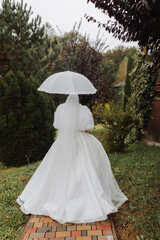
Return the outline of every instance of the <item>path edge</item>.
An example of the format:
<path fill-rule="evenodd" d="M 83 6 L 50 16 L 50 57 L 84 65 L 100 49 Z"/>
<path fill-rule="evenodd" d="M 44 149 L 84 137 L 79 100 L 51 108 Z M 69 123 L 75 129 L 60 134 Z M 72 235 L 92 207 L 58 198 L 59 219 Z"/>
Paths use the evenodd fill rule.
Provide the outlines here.
<path fill-rule="evenodd" d="M 23 231 L 21 235 L 19 240 L 23 240 L 24 237 L 27 229 L 30 223 L 30 221 L 33 216 L 34 215 L 31 215 L 28 220 L 24 225 L 23 227 Z"/>
<path fill-rule="evenodd" d="M 114 224 L 112 216 L 108 216 L 111 226 L 114 240 L 118 240 L 116 233 Z"/>

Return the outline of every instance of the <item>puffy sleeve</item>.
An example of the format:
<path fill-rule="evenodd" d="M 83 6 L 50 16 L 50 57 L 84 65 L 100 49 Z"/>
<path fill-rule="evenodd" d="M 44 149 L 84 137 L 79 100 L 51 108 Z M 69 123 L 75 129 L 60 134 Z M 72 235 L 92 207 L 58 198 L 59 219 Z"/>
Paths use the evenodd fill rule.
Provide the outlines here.
<path fill-rule="evenodd" d="M 86 130 L 90 130 L 94 128 L 94 122 L 91 111 L 90 110 L 87 106 L 82 106 L 81 109 L 80 117 L 79 126 L 79 130 L 85 131 Z"/>
<path fill-rule="evenodd" d="M 61 118 L 62 111 L 63 107 L 64 104 L 60 104 L 57 108 L 54 114 L 54 123 L 53 124 L 54 128 L 59 129 Z"/>

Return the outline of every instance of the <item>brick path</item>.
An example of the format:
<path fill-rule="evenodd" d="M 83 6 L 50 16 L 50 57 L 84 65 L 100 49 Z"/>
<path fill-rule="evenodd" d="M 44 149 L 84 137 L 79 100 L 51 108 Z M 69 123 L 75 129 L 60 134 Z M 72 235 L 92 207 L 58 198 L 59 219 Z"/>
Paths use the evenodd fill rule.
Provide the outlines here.
<path fill-rule="evenodd" d="M 49 217 L 37 215 L 32 215 L 29 220 L 21 237 L 20 240 L 114 240 L 118 239 L 114 235 L 113 226 L 111 229 L 111 223 L 109 220 L 97 222 L 89 223 L 75 224 L 69 223 L 61 224 L 56 221 L 55 221 Z"/>

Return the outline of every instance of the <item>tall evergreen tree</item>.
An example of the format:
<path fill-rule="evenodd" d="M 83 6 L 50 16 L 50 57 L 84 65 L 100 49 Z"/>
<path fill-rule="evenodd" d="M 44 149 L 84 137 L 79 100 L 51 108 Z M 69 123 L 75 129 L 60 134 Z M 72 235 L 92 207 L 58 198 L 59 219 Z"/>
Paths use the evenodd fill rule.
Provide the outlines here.
<path fill-rule="evenodd" d="M 54 130 L 52 125 L 53 119 L 53 113 L 55 109 L 51 98 L 36 90 L 39 85 L 37 81 L 32 77 L 27 80 L 22 72 L 18 72 L 15 74 L 10 70 L 0 82 L 0 150 L 0 161 L 3 161 L 6 165 L 11 166 L 17 166 L 25 164 L 42 159 L 42 158 L 48 150 L 54 139 Z"/>
<path fill-rule="evenodd" d="M 59 52 L 56 41 L 50 39 L 46 34 L 45 27 L 41 25 L 41 17 L 37 16 L 35 19 L 31 19 L 32 12 L 31 7 L 29 8 L 23 2 L 23 0 L 19 3 L 11 0 L 2 0 L 2 7 L 0 10 L 0 73 L 3 77 L 9 70 L 11 70 L 16 73 L 18 70 L 23 71 L 26 77 L 29 77 L 31 74 L 38 79 L 42 80 L 46 77 L 48 73 L 54 69 L 54 62 Z"/>
<path fill-rule="evenodd" d="M 131 85 L 130 81 L 129 74 L 131 71 L 133 67 L 133 61 L 132 56 L 129 56 L 127 68 L 126 83 L 124 89 L 124 98 L 123 109 L 125 112 L 125 108 L 128 101 L 131 95 Z"/>

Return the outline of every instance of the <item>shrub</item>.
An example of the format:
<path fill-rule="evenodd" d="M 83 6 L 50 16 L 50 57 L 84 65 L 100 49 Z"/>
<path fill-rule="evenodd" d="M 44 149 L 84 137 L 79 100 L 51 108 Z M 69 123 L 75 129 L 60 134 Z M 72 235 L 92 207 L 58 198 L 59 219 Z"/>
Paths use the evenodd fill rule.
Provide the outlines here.
<path fill-rule="evenodd" d="M 135 114 L 127 109 L 126 109 L 125 113 L 119 106 L 112 102 L 110 105 L 109 109 L 105 108 L 103 115 L 104 122 L 105 128 L 106 126 L 108 130 L 106 134 L 106 142 L 109 152 L 124 152 L 125 142 L 125 140 L 126 138 L 134 127 L 136 122 L 138 121 L 138 119 Z"/>
<path fill-rule="evenodd" d="M 37 91 L 38 86 L 38 82 L 31 76 L 30 79 L 26 79 L 23 73 L 19 71 L 16 75 L 10 70 L 0 82 L 0 103 L 1 101 L 0 110 L 0 160 L 9 166 L 17 166 L 21 165 L 42 159 L 52 142 L 54 137 L 54 130 L 52 125 L 54 108 L 53 102 L 50 97 L 42 93 Z"/>
<path fill-rule="evenodd" d="M 156 72 L 154 67 L 153 69 L 153 61 L 152 56 L 147 55 L 143 52 L 139 52 L 134 56 L 133 61 L 134 67 L 130 73 L 129 74 L 129 80 L 131 84 L 131 96 L 128 100 L 131 104 L 132 102 L 132 107 L 134 110 L 139 116 L 140 121 L 139 121 L 137 127 L 136 125 L 137 131 L 137 138 L 141 137 L 143 133 L 144 132 L 142 131 L 147 129 L 148 120 L 151 113 L 154 98 L 155 94 L 155 90 Z"/>

